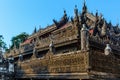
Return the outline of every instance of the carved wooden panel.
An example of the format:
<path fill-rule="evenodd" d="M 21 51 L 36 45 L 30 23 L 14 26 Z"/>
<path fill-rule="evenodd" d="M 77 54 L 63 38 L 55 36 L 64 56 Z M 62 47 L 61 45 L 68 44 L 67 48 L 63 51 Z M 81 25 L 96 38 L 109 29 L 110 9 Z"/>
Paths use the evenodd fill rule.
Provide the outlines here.
<path fill-rule="evenodd" d="M 70 72 L 85 72 L 86 70 L 87 61 L 86 63 L 87 58 L 86 60 L 87 55 L 86 57 L 84 53 L 82 54 L 83 53 L 79 54 L 81 53 L 77 54 L 73 54 L 63 55 L 56 57 L 55 57 L 50 60 L 50 62 L 49 66 L 50 64 L 49 71 L 54 73 L 67 72 L 65 73 Z"/>
<path fill-rule="evenodd" d="M 116 58 L 115 56 L 111 54 L 106 56 L 105 54 L 97 51 L 92 51 L 91 54 L 90 58 L 91 56 L 91 64 L 92 70 L 102 72 L 112 73 L 116 74 L 120 74 L 120 59 Z"/>
<path fill-rule="evenodd" d="M 88 61 L 88 55 L 89 54 L 85 53 L 79 51 L 77 52 L 70 53 L 64 54 L 52 55 L 48 55 L 46 56 L 42 59 L 37 59 L 37 58 L 33 60 L 31 60 L 27 62 L 25 62 L 19 63 L 18 67 L 21 67 L 17 69 L 17 74 L 26 74 L 24 75 L 33 74 L 43 74 L 58 73 L 74 73 L 81 72 L 85 72 L 87 71 Z"/>

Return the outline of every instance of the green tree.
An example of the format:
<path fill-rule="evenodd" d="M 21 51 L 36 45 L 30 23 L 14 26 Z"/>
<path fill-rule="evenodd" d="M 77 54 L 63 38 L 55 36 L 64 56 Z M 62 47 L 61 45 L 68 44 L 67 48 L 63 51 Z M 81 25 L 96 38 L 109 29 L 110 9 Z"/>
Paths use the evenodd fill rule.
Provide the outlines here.
<path fill-rule="evenodd" d="M 0 35 L 0 48 L 2 48 L 2 50 L 6 50 L 7 49 L 6 44 L 3 40 L 4 39 L 2 35 Z"/>
<path fill-rule="evenodd" d="M 20 33 L 19 35 L 12 37 L 11 41 L 12 43 L 11 48 L 12 50 L 15 45 L 17 49 L 18 48 L 19 48 L 20 43 L 24 42 L 28 37 L 29 35 L 27 33 L 23 32 L 24 33 Z"/>

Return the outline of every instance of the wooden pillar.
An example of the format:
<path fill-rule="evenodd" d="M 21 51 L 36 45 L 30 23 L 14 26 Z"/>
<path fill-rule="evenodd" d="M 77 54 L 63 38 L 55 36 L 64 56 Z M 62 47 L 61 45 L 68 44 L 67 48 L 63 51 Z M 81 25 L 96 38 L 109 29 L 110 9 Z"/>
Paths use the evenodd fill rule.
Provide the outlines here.
<path fill-rule="evenodd" d="M 84 23 L 83 26 L 81 30 L 81 50 L 85 51 L 88 50 L 89 50 L 89 46 L 88 35 L 88 31 Z"/>

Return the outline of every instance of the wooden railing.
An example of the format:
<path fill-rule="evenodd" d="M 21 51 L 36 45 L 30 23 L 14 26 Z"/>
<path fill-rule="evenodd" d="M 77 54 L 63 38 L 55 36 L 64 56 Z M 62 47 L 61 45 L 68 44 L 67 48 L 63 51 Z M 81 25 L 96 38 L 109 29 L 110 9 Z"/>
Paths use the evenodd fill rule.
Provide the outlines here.
<path fill-rule="evenodd" d="M 103 49 L 106 45 L 108 43 L 106 41 L 101 39 L 94 36 L 90 36 L 92 37 L 89 37 L 89 41 L 90 41 L 100 44 L 102 47 L 103 45 Z M 120 51 L 120 46 L 113 44 L 110 43 L 111 48 L 118 51 L 119 53 Z M 92 45 L 94 44 L 89 44 Z M 97 44 L 96 46 L 98 46 Z M 100 46 L 99 45 L 99 47 L 100 47 Z"/>
<path fill-rule="evenodd" d="M 120 74 L 119 70 L 120 72 L 120 59 L 116 58 L 114 55 L 110 55 L 106 56 L 105 54 L 100 51 L 91 50 L 92 52 L 91 51 L 90 61 L 91 63 L 90 64 L 92 69 L 90 70 L 101 72 L 111 73 L 116 74 Z"/>
<path fill-rule="evenodd" d="M 70 41 L 76 39 L 77 39 L 77 35 L 75 35 L 68 37 L 64 37 L 61 39 L 57 39 L 53 40 L 54 44 L 61 43 L 61 42 Z"/>
<path fill-rule="evenodd" d="M 21 52 L 21 53 L 33 50 L 34 46 L 34 44 L 30 44 L 28 45 L 23 48 L 23 52 Z"/>
<path fill-rule="evenodd" d="M 90 36 L 89 39 L 91 41 L 96 42 L 100 44 L 105 45 L 105 41 L 101 39 L 94 36 Z"/>
<path fill-rule="evenodd" d="M 51 40 L 49 37 L 39 40 L 39 41 L 38 45 L 40 46 L 36 46 L 40 48 L 48 46 L 46 47 L 48 47 L 52 40 L 54 44 L 61 43 L 61 42 L 70 41 L 74 39 L 77 39 L 77 34 L 75 29 L 71 30 L 73 29 L 70 30 L 65 32 L 62 32 L 58 34 L 54 34 L 53 37 L 55 37 Z"/>
<path fill-rule="evenodd" d="M 52 55 L 47 55 L 43 58 L 38 58 L 29 60 L 27 63 L 27 61 L 25 62 L 20 62 L 17 67 L 20 67 L 17 70 L 17 74 L 23 74 L 27 75 L 32 74 L 40 74 L 49 73 L 47 74 L 54 73 L 67 73 L 74 72 L 72 73 L 77 72 L 86 72 L 87 70 L 88 61 L 87 60 L 87 53 L 79 51 L 75 52 L 73 52 L 64 54 Z"/>

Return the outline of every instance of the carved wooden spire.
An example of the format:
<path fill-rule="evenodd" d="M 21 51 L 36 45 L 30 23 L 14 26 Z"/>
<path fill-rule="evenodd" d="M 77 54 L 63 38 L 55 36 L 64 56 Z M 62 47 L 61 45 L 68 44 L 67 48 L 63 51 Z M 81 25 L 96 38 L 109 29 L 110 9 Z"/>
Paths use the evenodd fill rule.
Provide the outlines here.
<path fill-rule="evenodd" d="M 75 18 L 79 17 L 78 16 L 78 12 L 77 5 L 75 5 L 74 14 L 75 14 Z"/>
<path fill-rule="evenodd" d="M 86 0 L 84 0 L 82 11 L 84 13 L 88 12 L 87 11 Z"/>
<path fill-rule="evenodd" d="M 67 16 L 66 10 L 64 10 L 64 14 L 62 18 L 61 18 L 59 22 L 57 20 L 53 19 L 53 21 L 57 28 L 60 28 L 61 27 L 69 21 L 69 18 Z"/>
<path fill-rule="evenodd" d="M 36 33 L 37 31 L 36 25 L 33 32 L 34 35 Z"/>
<path fill-rule="evenodd" d="M 104 22 L 101 33 L 102 36 L 105 36 L 107 32 L 107 25 L 105 19 Z"/>

